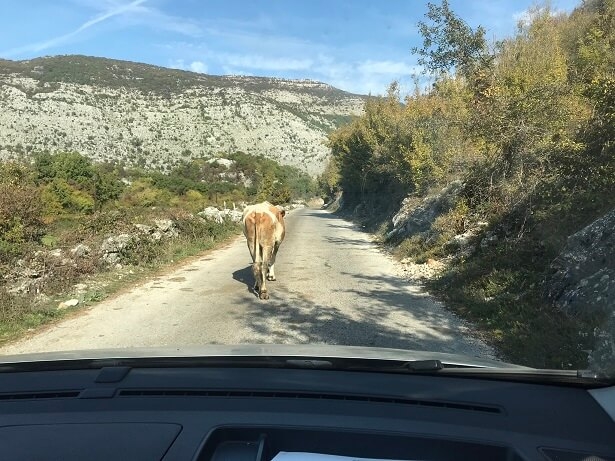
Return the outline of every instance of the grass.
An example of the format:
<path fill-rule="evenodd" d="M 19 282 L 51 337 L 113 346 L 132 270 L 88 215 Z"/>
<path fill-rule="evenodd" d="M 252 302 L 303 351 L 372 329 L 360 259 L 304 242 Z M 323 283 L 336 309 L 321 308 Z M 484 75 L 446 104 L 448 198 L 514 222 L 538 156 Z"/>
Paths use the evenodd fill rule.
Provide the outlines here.
<path fill-rule="evenodd" d="M 18 296 L 10 294 L 5 291 L 0 291 L 0 343 L 3 343 L 20 335 L 32 329 L 34 329 L 58 317 L 62 312 L 49 308 L 48 304 L 42 305 L 37 305 L 33 303 L 26 297 Z"/>
<path fill-rule="evenodd" d="M 428 282 L 427 287 L 434 294 L 444 300 L 449 308 L 462 317 L 472 322 L 486 341 L 496 347 L 504 360 L 533 367 L 565 369 L 586 368 L 588 354 L 584 351 L 592 347 L 587 343 L 589 336 L 583 333 L 592 330 L 591 319 L 572 319 L 550 305 L 541 290 L 544 274 L 538 270 L 529 269 L 522 259 L 508 252 L 505 258 L 495 250 L 458 264 L 437 279 Z"/>
<path fill-rule="evenodd" d="M 587 367 L 587 352 L 594 347 L 593 329 L 606 321 L 598 315 L 585 315 L 570 316 L 559 310 L 547 298 L 546 293 L 551 273 L 551 263 L 565 246 L 568 237 L 612 208 L 612 198 L 604 195 L 604 200 L 596 200 L 599 195 L 595 194 L 592 201 L 578 194 L 570 200 L 553 201 L 545 195 L 536 198 L 533 218 L 528 220 L 522 233 L 518 232 L 515 223 L 520 221 L 514 209 L 500 220 L 500 225 L 509 225 L 511 230 L 509 236 L 502 236 L 496 246 L 480 249 L 471 256 L 458 262 L 438 279 L 428 284 L 429 289 L 446 301 L 450 308 L 476 325 L 486 339 L 499 349 L 505 360 L 535 367 L 579 369 Z"/>

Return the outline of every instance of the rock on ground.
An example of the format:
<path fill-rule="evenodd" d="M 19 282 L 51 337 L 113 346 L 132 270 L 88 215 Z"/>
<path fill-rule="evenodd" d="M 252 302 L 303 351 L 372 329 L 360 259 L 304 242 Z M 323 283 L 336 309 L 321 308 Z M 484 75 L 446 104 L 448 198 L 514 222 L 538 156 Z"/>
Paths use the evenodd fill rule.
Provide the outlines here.
<path fill-rule="evenodd" d="M 463 187 L 462 181 L 456 180 L 451 183 L 437 194 L 426 197 L 420 204 L 416 205 L 416 198 L 412 197 L 407 197 L 402 203 L 400 211 L 393 217 L 392 222 L 395 228 L 386 236 L 389 238 L 396 236 L 403 237 L 414 234 L 428 231 L 435 219 L 442 214 L 454 207 L 458 197 Z"/>
<path fill-rule="evenodd" d="M 615 372 L 615 209 L 569 237 L 566 246 L 550 267 L 555 271 L 548 282 L 547 295 L 556 307 L 573 316 L 583 314 L 596 315 L 606 315 L 608 320 L 604 326 L 593 333 L 597 344 L 588 357 L 593 369 L 612 373 Z"/>

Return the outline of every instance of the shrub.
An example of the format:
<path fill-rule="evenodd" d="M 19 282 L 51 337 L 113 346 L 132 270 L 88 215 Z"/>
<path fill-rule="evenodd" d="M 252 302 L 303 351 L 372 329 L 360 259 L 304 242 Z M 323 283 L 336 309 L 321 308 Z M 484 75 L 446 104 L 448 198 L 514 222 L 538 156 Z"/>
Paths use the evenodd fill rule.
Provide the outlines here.
<path fill-rule="evenodd" d="M 96 202 L 97 208 L 99 208 L 104 204 L 110 201 L 118 199 L 124 189 L 124 184 L 119 179 L 117 173 L 113 172 L 104 172 L 97 168 L 94 180 L 94 198 Z"/>
<path fill-rule="evenodd" d="M 83 187 L 89 185 L 95 175 L 95 171 L 90 160 L 77 152 L 62 152 L 54 155 L 47 153 L 42 153 L 35 156 L 35 169 L 37 172 L 39 180 L 46 182 L 56 179 L 63 179 L 79 185 Z"/>
<path fill-rule="evenodd" d="M 156 187 L 154 187 L 150 178 L 143 178 L 133 182 L 129 187 L 125 189 L 122 195 L 121 199 L 127 206 L 149 207 L 159 205 L 168 204 L 172 195 L 168 191 L 164 191 Z"/>
<path fill-rule="evenodd" d="M 5 242 L 5 250 L 12 244 L 19 244 L 30 241 L 37 240 L 44 232 L 44 226 L 42 220 L 42 207 L 39 192 L 37 188 L 29 185 L 23 185 L 19 186 L 5 183 L 0 183 L 0 240 Z"/>
<path fill-rule="evenodd" d="M 15 295 L 7 292 L 4 288 L 0 287 L 0 323 L 10 323 L 20 319 L 31 310 L 32 303 L 23 296 Z"/>
<path fill-rule="evenodd" d="M 53 215 L 61 214 L 61 212 L 86 213 L 91 213 L 94 209 L 94 199 L 90 194 L 71 185 L 65 179 L 55 179 L 44 187 L 42 193 L 47 213 Z"/>

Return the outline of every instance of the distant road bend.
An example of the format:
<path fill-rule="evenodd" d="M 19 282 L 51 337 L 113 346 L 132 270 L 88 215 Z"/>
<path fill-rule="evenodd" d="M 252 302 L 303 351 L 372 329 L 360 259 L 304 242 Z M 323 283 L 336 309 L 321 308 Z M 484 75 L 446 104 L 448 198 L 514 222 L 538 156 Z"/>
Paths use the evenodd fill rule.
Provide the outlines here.
<path fill-rule="evenodd" d="M 249 252 L 243 235 L 224 248 L 208 253 L 172 273 L 150 280 L 128 292 L 102 302 L 73 317 L 26 338 L 3 347 L 2 354 L 84 349 L 254 343 L 316 343 L 371 346 L 450 352 L 493 358 L 494 351 L 471 335 L 467 326 L 418 288 L 397 275 L 399 270 L 393 260 L 381 252 L 366 233 L 356 230 L 351 223 L 322 210 L 302 209 L 291 212 L 287 217 L 287 236 L 280 249 L 276 264 L 277 281 L 268 283 L 271 299 L 262 302 L 250 290 L 253 283 Z"/>

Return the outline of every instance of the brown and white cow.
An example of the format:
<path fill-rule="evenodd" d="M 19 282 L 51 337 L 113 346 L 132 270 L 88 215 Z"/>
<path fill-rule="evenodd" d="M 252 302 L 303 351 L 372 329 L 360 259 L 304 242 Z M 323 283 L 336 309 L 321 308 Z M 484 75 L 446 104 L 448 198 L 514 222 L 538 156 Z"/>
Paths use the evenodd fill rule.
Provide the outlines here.
<path fill-rule="evenodd" d="M 285 236 L 285 224 L 284 219 L 285 211 L 267 202 L 263 202 L 258 204 L 247 206 L 243 213 L 243 228 L 253 263 L 252 268 L 255 280 L 254 290 L 259 292 L 259 299 L 269 299 L 265 281 L 275 281 L 274 265 L 278 249 Z"/>

